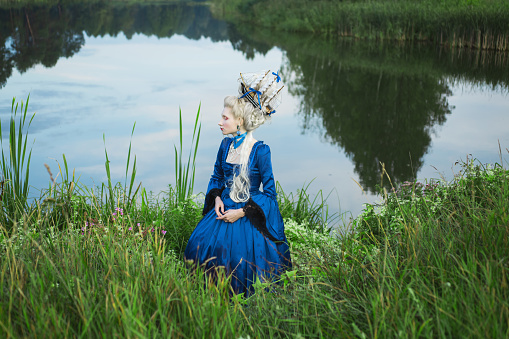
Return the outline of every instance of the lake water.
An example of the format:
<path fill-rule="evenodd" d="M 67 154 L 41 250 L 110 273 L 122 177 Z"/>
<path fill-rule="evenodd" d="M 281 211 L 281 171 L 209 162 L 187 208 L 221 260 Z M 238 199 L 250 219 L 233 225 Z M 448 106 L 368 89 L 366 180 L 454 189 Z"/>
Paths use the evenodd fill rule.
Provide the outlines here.
<path fill-rule="evenodd" d="M 64 153 L 69 165 L 86 185 L 99 184 L 106 180 L 104 150 L 108 151 L 114 180 L 123 180 L 132 127 L 136 124 L 132 144 L 138 165 L 137 182 L 156 193 L 174 183 L 173 145 L 178 143 L 178 117 L 180 108 L 184 116 L 185 140 L 189 146 L 197 110 L 201 103 L 202 132 L 197 160 L 195 191 L 205 191 L 222 136 L 217 125 L 225 96 L 237 93 L 239 72 L 280 69 L 285 83 L 283 101 L 272 121 L 255 132 L 255 137 L 271 146 L 275 177 L 286 192 L 293 192 L 311 182 L 308 193 L 334 190 L 329 201 L 331 210 L 355 216 L 363 209 L 363 203 L 380 201 L 375 193 L 379 184 L 382 162 L 394 182 L 444 177 L 449 180 L 459 171 L 458 160 L 474 157 L 483 163 L 500 162 L 499 143 L 502 149 L 502 160 L 507 164 L 509 143 L 509 55 L 466 50 L 450 50 L 418 44 L 398 44 L 325 39 L 234 27 L 214 18 L 206 7 L 186 5 L 127 5 L 96 3 L 10 9 L 0 7 L 0 108 L 4 137 L 13 96 L 22 101 L 30 95 L 29 112 L 36 112 L 30 131 L 30 140 L 34 140 L 31 173 L 32 195 L 50 183 L 44 164 L 48 164 L 55 174 Z"/>

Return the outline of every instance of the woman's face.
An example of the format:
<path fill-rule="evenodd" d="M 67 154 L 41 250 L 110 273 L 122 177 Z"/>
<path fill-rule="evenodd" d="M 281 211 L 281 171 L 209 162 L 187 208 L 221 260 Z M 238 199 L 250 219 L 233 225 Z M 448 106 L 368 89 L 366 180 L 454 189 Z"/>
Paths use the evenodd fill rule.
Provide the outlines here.
<path fill-rule="evenodd" d="M 218 124 L 223 134 L 223 135 L 234 134 L 237 132 L 237 125 L 240 125 L 239 121 L 233 115 L 230 107 L 225 107 L 222 112 L 221 117 L 221 118 Z"/>

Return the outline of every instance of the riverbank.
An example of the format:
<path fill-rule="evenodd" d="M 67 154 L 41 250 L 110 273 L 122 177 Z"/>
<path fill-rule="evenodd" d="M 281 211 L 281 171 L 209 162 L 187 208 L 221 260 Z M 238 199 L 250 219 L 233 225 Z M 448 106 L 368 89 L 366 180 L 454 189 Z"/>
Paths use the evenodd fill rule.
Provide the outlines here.
<path fill-rule="evenodd" d="M 509 271 L 509 171 L 499 166 L 483 166 L 472 161 L 466 164 L 453 182 L 406 183 L 386 195 L 381 206 L 366 206 L 364 213 L 351 223 L 353 230 L 338 238 L 309 223 L 309 213 L 300 212 L 303 218 L 285 217 L 286 232 L 291 248 L 294 267 L 277 282 L 258 282 L 255 295 L 247 299 L 237 296 L 229 298 L 228 277 L 219 277 L 217 283 L 204 283 L 204 273 L 200 271 L 190 274 L 181 255 L 192 230 L 200 217 L 201 205 L 190 199 L 177 203 L 173 190 L 160 194 L 158 198 L 144 194 L 139 204 L 102 204 L 100 197 L 90 190 L 65 181 L 52 187 L 55 199 L 45 198 L 18 218 L 9 232 L 3 227 L 0 239 L 0 267 L 2 296 L 0 300 L 0 328 L 5 337 L 99 337 L 279 337 L 453 337 L 459 334 L 472 338 L 505 337 L 509 334 L 509 291 L 507 278 Z M 297 212 L 298 198 L 283 210 Z M 119 183 L 117 198 L 125 196 Z"/>
<path fill-rule="evenodd" d="M 321 35 L 350 37 L 364 39 L 411 41 L 426 41 L 436 44 L 452 47 L 505 51 L 509 50 L 509 3 L 501 0 L 490 1 L 486 0 L 470 1 L 392 1 L 383 0 L 373 1 L 337 1 L 329 0 L 319 1 L 293 0 L 273 1 L 265 0 L 254 3 L 247 0 L 213 0 L 211 9 L 217 17 L 241 26 L 247 23 L 276 31 L 309 32 Z"/>
<path fill-rule="evenodd" d="M 109 158 L 105 150 L 107 182 L 96 187 L 82 185 L 63 157 L 58 171 L 47 166 L 49 185 L 33 203 L 27 200 L 25 190 L 29 176 L 30 149 L 26 147 L 27 134 L 34 115 L 27 115 L 28 102 L 18 104 L 14 100 L 8 140 L 10 153 L 4 151 L 0 166 L 3 177 L 0 222 L 0 330 L 5 337 L 229 337 L 233 338 L 264 337 L 452 337 L 495 338 L 509 336 L 509 251 L 509 170 L 500 164 L 484 165 L 468 159 L 452 181 L 406 182 L 391 190 L 381 189 L 379 205 L 366 205 L 363 213 L 346 224 L 341 235 L 329 229 L 335 217 L 327 214 L 327 197 L 310 198 L 305 187 L 296 194 L 286 194 L 278 184 L 278 198 L 294 266 L 276 281 L 257 281 L 255 294 L 248 298 L 230 294 L 228 277 L 219 275 L 212 282 L 201 269 L 191 272 L 183 258 L 183 252 L 191 233 L 201 217 L 202 204 L 199 197 L 192 194 L 194 164 L 201 127 L 197 113 L 189 157 L 182 157 L 182 144 L 175 148 L 176 184 L 155 196 L 136 183 L 136 157 L 128 151 L 124 182 L 115 184 L 111 180 Z M 386 174 L 383 181 L 392 181 Z"/>

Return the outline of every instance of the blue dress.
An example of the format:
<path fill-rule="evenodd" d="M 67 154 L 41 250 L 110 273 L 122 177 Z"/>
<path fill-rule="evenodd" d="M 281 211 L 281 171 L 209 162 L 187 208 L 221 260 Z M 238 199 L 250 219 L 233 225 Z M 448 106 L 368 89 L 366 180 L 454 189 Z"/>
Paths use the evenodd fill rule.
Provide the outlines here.
<path fill-rule="evenodd" d="M 284 231 L 284 225 L 276 197 L 276 191 L 271 162 L 270 148 L 261 141 L 257 141 L 253 146 L 249 158 L 250 198 L 247 202 L 239 203 L 234 202 L 229 196 L 230 190 L 229 186 L 234 173 L 238 173 L 239 166 L 226 162 L 229 148 L 233 138 L 224 138 L 219 149 L 214 167 L 214 171 L 208 186 L 203 213 L 204 216 L 198 224 L 192 234 L 185 250 L 185 258 L 194 260 L 196 264 L 206 263 L 204 267 L 212 272 L 217 267 L 223 267 L 228 275 L 232 276 L 231 283 L 232 291 L 249 295 L 254 291 L 252 286 L 258 276 L 262 281 L 272 280 L 282 274 L 286 269 L 291 268 L 290 252 Z M 245 216 L 232 223 L 218 220 L 214 209 L 216 196 L 220 196 L 225 206 L 225 210 L 244 208 Z M 260 184 L 263 184 L 263 191 L 260 191 Z"/>

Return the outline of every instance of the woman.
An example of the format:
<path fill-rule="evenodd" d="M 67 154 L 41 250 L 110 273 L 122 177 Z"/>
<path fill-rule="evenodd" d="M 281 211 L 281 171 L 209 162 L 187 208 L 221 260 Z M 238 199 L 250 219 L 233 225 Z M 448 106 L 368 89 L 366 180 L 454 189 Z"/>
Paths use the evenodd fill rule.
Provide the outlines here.
<path fill-rule="evenodd" d="M 284 226 L 277 201 L 269 147 L 262 142 L 254 139 L 252 132 L 270 118 L 280 102 L 280 92 L 283 86 L 278 73 L 263 71 L 259 73 L 241 74 L 239 89 L 239 96 L 227 96 L 224 101 L 224 107 L 219 125 L 223 135 L 233 134 L 234 138 L 224 138 L 219 148 L 213 174 L 208 186 L 203 213 L 204 217 L 199 223 L 191 236 L 186 248 L 185 257 L 192 260 L 197 264 L 204 264 L 207 270 L 214 270 L 218 267 L 224 268 L 227 274 L 232 276 L 231 285 L 233 293 L 249 295 L 254 291 L 252 285 L 258 278 L 263 281 L 272 281 L 291 265 L 290 252 L 284 232 Z M 262 183 L 264 191 L 259 191 Z"/>

